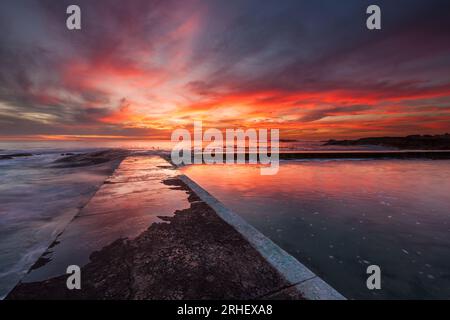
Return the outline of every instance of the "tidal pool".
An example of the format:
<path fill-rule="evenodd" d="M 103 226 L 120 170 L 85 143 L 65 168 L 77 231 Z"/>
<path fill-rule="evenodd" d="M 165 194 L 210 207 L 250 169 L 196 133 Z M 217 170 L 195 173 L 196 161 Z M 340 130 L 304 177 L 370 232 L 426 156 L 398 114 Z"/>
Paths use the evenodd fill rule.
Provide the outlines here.
<path fill-rule="evenodd" d="M 450 161 L 383 160 L 345 161 L 332 160 L 328 161 L 282 161 L 278 174 L 271 176 L 261 176 L 257 165 L 197 165 L 184 167 L 183 172 L 234 211 L 311 269 L 348 298 L 384 298 L 397 299 L 416 298 L 421 299 L 450 298 Z M 366 270 L 369 265 L 378 265 L 381 269 L 381 290 L 369 290 L 366 285 L 367 275 Z"/>

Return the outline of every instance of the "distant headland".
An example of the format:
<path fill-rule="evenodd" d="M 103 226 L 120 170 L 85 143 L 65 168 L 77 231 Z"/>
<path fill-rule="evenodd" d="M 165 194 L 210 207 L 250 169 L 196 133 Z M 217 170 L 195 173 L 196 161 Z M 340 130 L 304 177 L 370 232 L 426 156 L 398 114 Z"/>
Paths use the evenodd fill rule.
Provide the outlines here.
<path fill-rule="evenodd" d="M 429 150 L 450 150 L 450 133 L 439 135 L 412 135 L 404 137 L 375 137 L 363 138 L 355 140 L 335 140 L 333 139 L 328 141 L 323 145 L 357 146 L 364 145 L 372 145 L 377 146 L 392 147 L 400 149 Z"/>

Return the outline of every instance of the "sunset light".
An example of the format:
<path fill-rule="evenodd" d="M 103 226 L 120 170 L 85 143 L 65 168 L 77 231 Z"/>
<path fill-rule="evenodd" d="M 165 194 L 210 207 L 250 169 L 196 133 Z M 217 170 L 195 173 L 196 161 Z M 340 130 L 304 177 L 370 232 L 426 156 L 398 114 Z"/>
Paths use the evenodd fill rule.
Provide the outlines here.
<path fill-rule="evenodd" d="M 412 26 L 407 24 L 408 14 L 385 22 L 385 29 L 367 34 L 357 19 L 348 22 L 348 27 L 337 29 L 333 26 L 342 24 L 359 6 L 348 6 L 346 15 L 315 9 L 307 12 L 294 2 L 285 3 L 272 12 L 269 4 L 253 7 L 236 2 L 227 6 L 219 1 L 188 1 L 178 3 L 166 1 L 155 4 L 150 1 L 134 1 L 132 5 L 116 10 L 116 5 L 91 4 L 83 17 L 83 32 L 74 32 L 56 27 L 64 17 L 55 13 L 64 9 L 63 1 L 37 8 L 33 16 L 10 16 L 2 9 L 2 22 L 21 26 L 2 36 L 1 64 L 2 84 L 0 111 L 2 122 L 0 135 L 6 138 L 22 135 L 39 137 L 43 135 L 139 136 L 145 139 L 169 138 L 171 130 L 190 126 L 194 120 L 201 120 L 210 127 L 271 127 L 276 125 L 284 138 L 306 139 L 351 138 L 370 136 L 444 133 L 450 122 L 450 72 L 447 58 L 450 54 L 448 22 L 439 18 L 440 11 L 432 11 Z M 324 24 L 313 29 L 315 17 L 320 16 Z M 18 5 L 10 5 L 10 10 L 20 10 Z"/>

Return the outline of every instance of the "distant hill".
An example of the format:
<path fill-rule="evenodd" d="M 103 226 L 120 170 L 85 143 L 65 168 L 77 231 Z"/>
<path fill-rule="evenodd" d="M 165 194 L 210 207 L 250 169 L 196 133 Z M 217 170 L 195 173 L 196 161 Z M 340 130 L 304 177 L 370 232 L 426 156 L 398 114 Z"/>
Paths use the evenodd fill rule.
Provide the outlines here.
<path fill-rule="evenodd" d="M 432 150 L 450 150 L 450 134 L 447 133 L 442 135 L 412 135 L 404 137 L 377 137 L 363 138 L 355 140 L 329 140 L 323 145 L 357 146 L 362 145 L 369 145 L 390 147 L 394 147 L 400 149 Z"/>

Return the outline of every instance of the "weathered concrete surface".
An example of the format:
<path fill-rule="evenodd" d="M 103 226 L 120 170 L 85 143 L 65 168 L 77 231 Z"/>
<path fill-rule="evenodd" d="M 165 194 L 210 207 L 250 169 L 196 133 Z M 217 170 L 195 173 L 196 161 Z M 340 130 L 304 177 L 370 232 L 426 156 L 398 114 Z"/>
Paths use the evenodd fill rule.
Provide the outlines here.
<path fill-rule="evenodd" d="M 8 295 L 7 299 L 256 299 L 266 297 L 278 292 L 277 298 L 292 299 L 302 298 L 298 290 L 284 294 L 284 290 L 291 285 L 241 234 L 223 220 L 184 183 L 170 174 L 168 163 L 155 164 L 145 163 L 135 157 L 126 159 L 86 207 L 55 242 L 26 278 Z M 166 214 L 156 224 L 154 219 L 160 212 L 159 202 L 164 200 L 165 195 L 182 193 L 188 205 L 185 209 L 176 210 L 173 216 Z M 82 265 L 82 289 L 69 291 L 66 287 L 65 268 L 72 263 Z M 145 223 L 148 228 L 136 235 L 136 230 L 140 230 Z"/>

